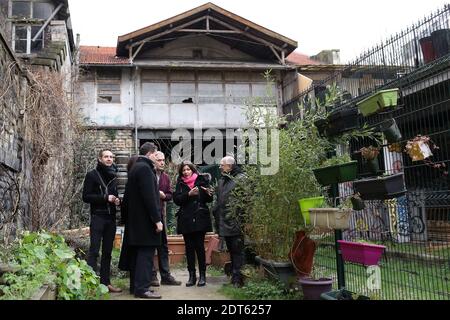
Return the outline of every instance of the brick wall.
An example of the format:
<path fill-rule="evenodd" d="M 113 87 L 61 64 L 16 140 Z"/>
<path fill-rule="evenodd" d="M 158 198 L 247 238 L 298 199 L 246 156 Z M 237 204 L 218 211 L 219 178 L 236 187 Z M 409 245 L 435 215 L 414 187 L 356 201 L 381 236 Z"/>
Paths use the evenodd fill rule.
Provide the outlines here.
<path fill-rule="evenodd" d="M 98 129 L 96 132 L 96 142 L 95 147 L 96 151 L 100 151 L 102 149 L 111 149 L 112 153 L 123 152 L 129 152 L 130 154 L 134 154 L 134 134 L 132 130 L 108 129 Z"/>

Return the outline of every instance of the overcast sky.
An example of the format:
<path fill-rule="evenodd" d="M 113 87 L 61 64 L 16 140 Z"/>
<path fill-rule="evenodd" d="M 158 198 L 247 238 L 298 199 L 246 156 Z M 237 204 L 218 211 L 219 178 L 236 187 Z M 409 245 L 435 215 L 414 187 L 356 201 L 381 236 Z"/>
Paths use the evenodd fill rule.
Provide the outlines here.
<path fill-rule="evenodd" d="M 297 0 L 214 0 L 213 3 L 223 8 L 262 26 L 297 41 L 299 51 L 308 55 L 314 55 L 324 49 L 340 49 L 342 62 L 352 60 L 364 50 L 370 48 L 387 37 L 404 29 L 424 16 L 444 7 L 450 0 L 311 0 L 307 1 Z M 118 36 L 161 21 L 206 3 L 206 0 L 160 0 L 156 1 L 144 0 L 69 0 L 69 4 L 74 32 L 81 34 L 81 45 L 116 46 Z"/>

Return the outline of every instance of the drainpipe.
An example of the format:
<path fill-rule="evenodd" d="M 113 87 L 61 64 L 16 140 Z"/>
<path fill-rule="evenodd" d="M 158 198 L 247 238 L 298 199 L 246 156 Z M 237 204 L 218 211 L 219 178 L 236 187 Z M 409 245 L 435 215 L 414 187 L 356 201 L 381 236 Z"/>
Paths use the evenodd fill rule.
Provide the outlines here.
<path fill-rule="evenodd" d="M 134 116 L 134 123 L 135 143 L 135 154 L 138 154 L 139 148 L 138 133 L 137 114 L 137 106 L 136 102 L 137 90 L 136 91 L 137 86 L 136 82 L 137 82 L 139 68 L 137 65 L 135 68 L 135 73 L 133 78 L 134 94 L 133 100 Z"/>

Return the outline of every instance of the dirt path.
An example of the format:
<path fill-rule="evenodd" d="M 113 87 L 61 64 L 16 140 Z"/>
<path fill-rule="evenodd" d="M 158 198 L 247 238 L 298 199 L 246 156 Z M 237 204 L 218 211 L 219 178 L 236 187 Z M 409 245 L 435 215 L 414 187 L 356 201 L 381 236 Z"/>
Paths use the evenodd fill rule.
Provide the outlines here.
<path fill-rule="evenodd" d="M 229 298 L 219 293 L 218 291 L 224 283 L 230 282 L 226 276 L 215 276 L 217 277 L 207 276 L 207 285 L 204 287 L 186 287 L 185 284 L 188 279 L 188 270 L 183 270 L 175 269 L 171 271 L 177 280 L 182 281 L 181 286 L 169 286 L 151 287 L 162 295 L 162 300 L 228 300 Z M 138 299 L 129 293 L 129 289 L 127 286 L 122 293 L 110 295 L 111 300 L 146 300 L 144 299 Z"/>

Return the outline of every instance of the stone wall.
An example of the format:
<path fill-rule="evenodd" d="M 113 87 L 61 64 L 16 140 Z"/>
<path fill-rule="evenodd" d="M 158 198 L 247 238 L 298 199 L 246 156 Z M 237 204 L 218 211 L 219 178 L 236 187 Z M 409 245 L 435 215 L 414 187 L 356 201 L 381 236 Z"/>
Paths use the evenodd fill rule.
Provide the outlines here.
<path fill-rule="evenodd" d="M 28 84 L 28 79 L 19 62 L 14 55 L 5 38 L 3 31 L 0 28 L 0 241 L 10 236 L 14 236 L 18 226 L 21 223 L 19 217 L 23 215 L 27 210 L 27 204 L 28 194 L 25 180 L 31 176 L 31 169 L 23 158 L 24 150 L 24 144 L 23 139 L 25 132 L 23 117 L 24 112 L 23 99 L 23 94 Z"/>
<path fill-rule="evenodd" d="M 118 152 L 128 152 L 131 154 L 135 154 L 134 147 L 134 134 L 132 130 L 110 129 L 98 129 L 96 132 L 97 139 L 95 145 L 96 151 L 100 151 L 102 149 L 110 149 L 114 154 Z"/>

